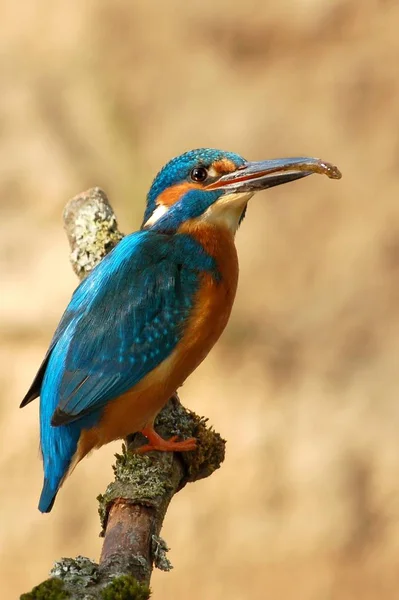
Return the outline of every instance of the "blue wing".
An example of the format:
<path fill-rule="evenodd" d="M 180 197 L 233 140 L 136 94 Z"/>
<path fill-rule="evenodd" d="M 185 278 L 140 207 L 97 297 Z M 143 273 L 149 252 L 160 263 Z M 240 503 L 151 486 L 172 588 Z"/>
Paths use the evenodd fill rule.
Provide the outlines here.
<path fill-rule="evenodd" d="M 184 324 L 190 312 L 200 281 L 200 272 L 209 271 L 217 280 L 219 276 L 214 261 L 195 240 L 183 235 L 170 236 L 148 231 L 142 231 L 126 237 L 113 249 L 78 287 L 57 328 L 45 358 L 23 404 L 40 395 L 41 447 L 43 456 L 45 477 L 39 507 L 42 512 L 50 511 L 59 487 L 75 453 L 82 428 L 90 428 L 99 420 L 103 408 L 107 403 L 130 389 L 167 357 L 183 335 Z"/>
<path fill-rule="evenodd" d="M 63 348 L 63 373 L 57 387 L 58 404 L 52 418 L 51 425 L 64 425 L 102 408 L 111 400 L 126 392 L 163 361 L 172 351 L 183 334 L 184 323 L 190 312 L 195 294 L 199 285 L 199 271 L 205 270 L 215 271 L 213 259 L 204 253 L 200 246 L 196 247 L 194 264 L 190 258 L 190 245 L 197 243 L 184 236 L 171 236 L 145 231 L 126 236 L 118 245 L 93 271 L 75 292 L 54 337 L 45 371 L 53 369 L 52 360 L 60 361 L 59 353 L 53 351 L 59 346 Z"/>

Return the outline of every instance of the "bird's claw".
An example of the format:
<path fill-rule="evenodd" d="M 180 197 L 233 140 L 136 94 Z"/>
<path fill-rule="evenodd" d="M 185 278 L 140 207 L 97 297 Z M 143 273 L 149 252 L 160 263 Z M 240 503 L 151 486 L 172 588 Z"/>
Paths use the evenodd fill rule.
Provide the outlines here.
<path fill-rule="evenodd" d="M 166 440 L 157 434 L 153 435 L 147 435 L 147 432 L 142 432 L 148 437 L 149 443 L 142 446 L 136 449 L 136 453 L 143 454 L 152 451 L 175 452 L 181 452 L 192 451 L 196 449 L 197 442 L 196 438 L 189 438 L 184 440 L 178 441 L 178 436 L 176 435 Z"/>

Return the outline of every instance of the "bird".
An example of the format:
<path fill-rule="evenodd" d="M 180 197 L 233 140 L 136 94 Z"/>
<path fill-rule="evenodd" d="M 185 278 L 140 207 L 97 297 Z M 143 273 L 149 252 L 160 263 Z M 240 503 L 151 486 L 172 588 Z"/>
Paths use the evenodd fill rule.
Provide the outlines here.
<path fill-rule="evenodd" d="M 42 513 L 50 512 L 61 485 L 79 461 L 94 449 L 139 431 L 149 440 L 139 451 L 192 451 L 197 447 L 195 438 L 164 440 L 154 429 L 154 419 L 168 400 L 205 358 L 222 333 L 229 319 L 236 293 L 239 268 L 234 236 L 245 216 L 248 202 L 255 192 L 302 178 L 314 173 L 324 173 L 333 178 L 340 178 L 337 168 L 318 159 L 305 157 L 249 162 L 238 154 L 209 148 L 202 148 L 184 153 L 168 162 L 155 177 L 148 194 L 143 222 L 139 230 L 124 237 L 77 287 L 58 325 L 43 361 L 31 386 L 21 403 L 21 408 L 40 396 L 40 443 L 44 473 L 44 481 L 38 507 Z"/>

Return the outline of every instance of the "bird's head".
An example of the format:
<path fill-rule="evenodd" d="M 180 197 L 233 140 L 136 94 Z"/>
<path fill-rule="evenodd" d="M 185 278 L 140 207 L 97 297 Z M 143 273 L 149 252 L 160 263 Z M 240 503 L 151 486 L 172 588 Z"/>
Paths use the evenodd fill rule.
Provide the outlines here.
<path fill-rule="evenodd" d="M 244 215 L 248 201 L 255 192 L 301 178 L 316 172 L 324 173 L 333 178 L 339 178 L 340 174 L 337 168 L 314 158 L 291 158 L 254 162 L 249 162 L 237 154 L 214 149 L 205 148 L 187 152 L 173 159 L 163 167 L 154 180 L 147 197 L 147 205 L 142 228 L 150 228 L 165 232 L 176 232 L 183 223 L 189 220 L 196 220 L 224 226 L 235 232 Z"/>

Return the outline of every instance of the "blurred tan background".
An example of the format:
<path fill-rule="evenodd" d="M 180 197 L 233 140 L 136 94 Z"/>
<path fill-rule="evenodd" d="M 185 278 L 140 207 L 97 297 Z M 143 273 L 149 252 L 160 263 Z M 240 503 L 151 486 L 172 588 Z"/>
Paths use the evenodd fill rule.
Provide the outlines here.
<path fill-rule="evenodd" d="M 294 155 L 314 154 L 339 165 L 344 176 L 340 183 L 317 176 L 260 194 L 252 202 L 237 242 L 241 263 L 240 289 L 231 321 L 218 346 L 182 390 L 183 402 L 206 416 L 228 440 L 226 463 L 215 475 L 182 491 L 174 500 L 163 529 L 175 569 L 169 574 L 155 572 L 152 584 L 154 600 L 276 599 L 297 600 L 395 599 L 399 597 L 399 366 L 399 4 L 393 0 L 166 1 L 162 2 L 108 0 L 12 2 L 1 1 L 0 68 L 0 305 L 0 420 L 1 458 L 0 569 L 1 599 L 14 599 L 45 578 L 55 558 L 83 554 L 98 560 L 100 545 L 96 498 L 110 480 L 115 443 L 83 461 L 64 487 L 50 516 L 40 515 L 36 508 L 42 482 L 38 445 L 38 402 L 21 411 L 17 408 L 41 361 L 53 331 L 76 283 L 68 262 L 68 247 L 62 228 L 61 212 L 66 199 L 95 184 L 107 190 L 125 233 L 138 227 L 151 179 L 166 160 L 192 147 L 209 146 L 235 151 L 252 160 Z"/>

